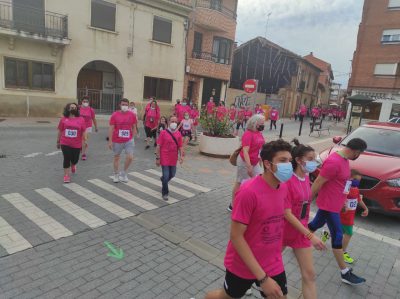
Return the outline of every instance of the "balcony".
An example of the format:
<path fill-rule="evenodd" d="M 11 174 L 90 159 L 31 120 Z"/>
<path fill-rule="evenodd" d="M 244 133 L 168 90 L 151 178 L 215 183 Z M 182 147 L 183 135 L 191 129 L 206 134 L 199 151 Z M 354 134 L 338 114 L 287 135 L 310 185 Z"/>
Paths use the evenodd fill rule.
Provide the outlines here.
<path fill-rule="evenodd" d="M 229 58 L 219 57 L 218 57 L 212 53 L 206 52 L 193 51 L 192 54 L 192 58 L 205 60 L 212 61 L 215 63 L 230 65 L 230 61 Z"/>
<path fill-rule="evenodd" d="M 229 81 L 231 72 L 230 60 L 226 58 L 216 57 L 213 53 L 194 51 L 192 53 L 192 57 L 188 59 L 188 64 L 189 68 L 188 73 L 199 76 L 213 78 L 222 80 Z"/>
<path fill-rule="evenodd" d="M 8 2 L 4 2 L 0 1 L 0 34 L 8 36 L 11 38 L 16 37 L 31 39 L 57 44 L 65 45 L 70 43 L 68 36 L 68 16 L 29 7 L 15 6 Z"/>

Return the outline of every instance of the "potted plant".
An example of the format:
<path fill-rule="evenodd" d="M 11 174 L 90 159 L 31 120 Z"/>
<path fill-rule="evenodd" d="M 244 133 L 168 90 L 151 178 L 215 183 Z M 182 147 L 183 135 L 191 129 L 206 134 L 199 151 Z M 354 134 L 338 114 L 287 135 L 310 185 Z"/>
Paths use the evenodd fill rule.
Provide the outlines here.
<path fill-rule="evenodd" d="M 203 132 L 200 136 L 199 141 L 199 149 L 202 154 L 214 157 L 228 157 L 240 146 L 240 142 L 239 137 L 232 135 L 232 124 L 229 119 L 228 113 L 223 114 L 218 112 L 217 108 L 214 108 L 212 113 L 207 113 L 207 109 L 203 108 L 200 115 L 200 122 Z"/>

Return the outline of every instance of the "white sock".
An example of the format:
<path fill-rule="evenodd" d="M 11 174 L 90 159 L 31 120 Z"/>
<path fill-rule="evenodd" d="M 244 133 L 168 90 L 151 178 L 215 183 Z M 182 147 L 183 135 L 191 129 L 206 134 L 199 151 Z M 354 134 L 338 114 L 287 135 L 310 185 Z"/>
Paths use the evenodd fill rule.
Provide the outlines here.
<path fill-rule="evenodd" d="M 345 275 L 349 270 L 349 268 L 344 268 L 346 269 L 340 270 L 341 272 L 341 274 Z"/>

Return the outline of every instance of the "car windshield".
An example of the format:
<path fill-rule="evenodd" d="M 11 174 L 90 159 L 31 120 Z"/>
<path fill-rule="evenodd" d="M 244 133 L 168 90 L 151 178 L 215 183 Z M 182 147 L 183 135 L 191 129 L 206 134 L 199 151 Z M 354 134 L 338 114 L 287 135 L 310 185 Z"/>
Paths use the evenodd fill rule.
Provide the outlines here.
<path fill-rule="evenodd" d="M 346 137 L 341 143 L 342 147 L 346 145 L 348 141 L 354 138 L 360 138 L 364 140 L 367 144 L 367 151 L 391 156 L 400 157 L 400 131 L 376 128 L 366 127 L 360 127 Z"/>

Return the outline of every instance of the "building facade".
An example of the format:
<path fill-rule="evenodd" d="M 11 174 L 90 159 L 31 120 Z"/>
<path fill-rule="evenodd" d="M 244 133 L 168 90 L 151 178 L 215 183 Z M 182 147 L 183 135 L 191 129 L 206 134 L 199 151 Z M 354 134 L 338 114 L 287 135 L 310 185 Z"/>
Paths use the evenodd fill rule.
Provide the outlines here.
<path fill-rule="evenodd" d="M 244 95 L 243 84 L 247 79 L 255 79 L 258 81 L 257 94 L 250 96 L 257 100 L 252 103 L 266 104 L 271 98 L 281 111 L 281 115 L 290 116 L 298 109 L 301 104 L 311 107 L 317 104 L 317 90 L 318 80 L 321 70 L 300 56 L 262 37 L 257 37 L 239 46 L 234 52 L 232 71 L 230 85 L 228 92 L 228 102 L 231 103 L 236 99 L 230 98 L 231 94 L 237 97 L 238 91 L 242 90 Z M 264 101 L 260 102 L 259 94 L 263 94 Z M 279 99 L 280 103 L 276 100 Z"/>
<path fill-rule="evenodd" d="M 396 116 L 400 116 L 400 68 L 399 64 L 400 58 L 400 0 L 385 0 L 379 1 L 369 0 L 365 0 L 363 10 L 362 19 L 359 29 L 357 41 L 357 48 L 353 56 L 351 77 L 349 81 L 348 88 L 352 95 L 361 94 L 367 95 L 376 100 L 366 110 L 365 118 L 382 121 L 386 121 L 390 118 Z"/>
<path fill-rule="evenodd" d="M 158 99 L 162 109 L 169 109 L 173 100 L 182 96 L 184 84 L 186 44 L 188 17 L 193 8 L 191 3 L 178 0 L 45 0 L 7 0 L 0 3 L 0 115 L 46 116 L 59 115 L 65 103 L 78 100 L 76 99 L 88 94 L 95 108 L 104 112 L 112 112 L 118 105 L 119 99 L 126 97 L 137 102 L 139 110 L 144 105 L 145 99 L 152 96 Z"/>
<path fill-rule="evenodd" d="M 184 95 L 200 106 L 205 104 L 211 96 L 218 102 L 225 99 L 227 85 L 230 78 L 232 61 L 232 54 L 235 37 L 236 27 L 236 13 L 238 0 L 197 0 L 193 2 L 194 9 L 190 15 L 190 22 L 187 39 L 187 60 L 185 80 Z"/>

